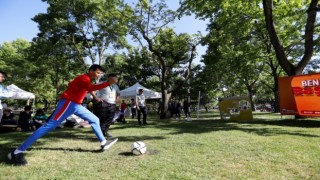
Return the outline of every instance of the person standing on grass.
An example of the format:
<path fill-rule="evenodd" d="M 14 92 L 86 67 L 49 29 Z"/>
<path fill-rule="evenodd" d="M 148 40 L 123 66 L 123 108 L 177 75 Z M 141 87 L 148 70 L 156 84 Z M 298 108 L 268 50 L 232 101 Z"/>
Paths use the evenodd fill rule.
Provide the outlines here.
<path fill-rule="evenodd" d="M 132 98 L 131 101 L 130 105 L 131 107 L 131 112 L 132 118 L 133 120 L 136 116 L 136 103 L 134 98 Z"/>
<path fill-rule="evenodd" d="M 183 107 L 184 113 L 186 117 L 187 121 L 192 121 L 190 114 L 190 104 L 188 99 L 185 99 L 183 103 Z"/>
<path fill-rule="evenodd" d="M 180 102 L 181 101 L 177 100 L 175 108 L 175 117 L 176 119 L 180 119 L 181 117 L 181 111 L 182 107 Z"/>
<path fill-rule="evenodd" d="M 122 99 L 122 102 L 120 106 L 121 111 L 120 109 L 121 113 L 125 116 L 123 116 L 124 122 L 125 120 L 126 114 L 127 104 L 124 99 L 123 101 Z"/>
<path fill-rule="evenodd" d="M 143 89 L 139 89 L 138 92 L 138 94 L 136 96 L 136 100 L 137 116 L 138 122 L 140 126 L 143 125 L 147 125 L 148 123 L 146 121 L 147 116 L 146 101 L 145 95 L 143 93 Z M 143 116 L 143 123 L 141 123 L 141 112 Z"/>
<path fill-rule="evenodd" d="M 106 87 L 95 92 L 90 92 L 97 103 L 95 103 L 93 112 L 100 120 L 100 125 L 103 135 L 107 137 L 111 137 L 113 136 L 109 133 L 109 129 L 115 115 L 116 108 L 116 104 L 119 100 L 120 96 L 120 91 L 118 85 L 113 83 L 113 85 Z M 117 74 L 112 73 L 108 75 L 108 82 L 110 78 L 111 79 L 115 79 L 116 81 L 115 83 L 117 83 Z"/>
<path fill-rule="evenodd" d="M 93 64 L 89 69 L 88 73 L 80 75 L 68 84 L 68 88 L 62 94 L 55 110 L 50 118 L 47 123 L 43 125 L 24 141 L 19 147 L 8 154 L 8 158 L 12 161 L 14 165 L 24 166 L 28 164 L 24 157 L 24 153 L 35 141 L 54 129 L 63 121 L 72 114 L 79 116 L 80 118 L 88 120 L 92 127 L 93 131 L 98 138 L 100 142 L 101 149 L 102 151 L 108 148 L 114 144 L 117 140 L 117 139 L 108 144 L 100 129 L 99 120 L 96 116 L 87 109 L 81 105 L 84 98 L 89 91 L 94 91 L 112 85 L 117 81 L 113 78 L 109 79 L 109 81 L 96 85 L 92 84 L 91 81 L 96 79 L 103 74 L 104 70 L 100 65 Z"/>
<path fill-rule="evenodd" d="M 9 91 L 6 86 L 3 85 L 4 81 L 5 82 L 7 74 L 6 76 L 6 73 L 0 70 L 0 123 L 3 115 L 3 110 L 8 107 L 3 107 L 2 102 L 1 104 L 1 99 L 4 99 L 12 96 L 12 95 Z"/>

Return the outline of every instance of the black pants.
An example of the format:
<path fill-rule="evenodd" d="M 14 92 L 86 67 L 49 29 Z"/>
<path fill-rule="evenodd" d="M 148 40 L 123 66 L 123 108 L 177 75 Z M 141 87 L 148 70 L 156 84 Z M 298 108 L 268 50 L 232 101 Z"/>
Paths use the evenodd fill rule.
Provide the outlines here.
<path fill-rule="evenodd" d="M 139 125 L 141 125 L 141 112 L 143 115 L 143 124 L 147 124 L 146 120 L 147 116 L 146 107 L 144 106 L 139 106 L 139 109 L 137 109 L 137 114 L 138 112 L 137 117 Z"/>
<path fill-rule="evenodd" d="M 132 119 L 136 117 L 136 108 L 131 108 Z"/>
<path fill-rule="evenodd" d="M 181 110 L 180 109 L 176 109 L 175 113 L 175 117 L 180 119 L 181 115 Z"/>
<path fill-rule="evenodd" d="M 109 129 L 111 124 L 114 117 L 116 108 L 116 104 L 112 104 L 105 102 L 102 102 L 95 104 L 93 109 L 93 113 L 99 118 L 100 122 L 100 126 L 103 133 L 104 135 Z"/>
<path fill-rule="evenodd" d="M 34 130 L 33 127 L 34 126 L 33 123 L 25 122 L 23 123 L 21 123 L 20 126 L 21 130 L 24 131 L 29 131 Z"/>
<path fill-rule="evenodd" d="M 190 113 L 189 108 L 184 108 L 184 113 L 186 117 L 190 117 Z"/>

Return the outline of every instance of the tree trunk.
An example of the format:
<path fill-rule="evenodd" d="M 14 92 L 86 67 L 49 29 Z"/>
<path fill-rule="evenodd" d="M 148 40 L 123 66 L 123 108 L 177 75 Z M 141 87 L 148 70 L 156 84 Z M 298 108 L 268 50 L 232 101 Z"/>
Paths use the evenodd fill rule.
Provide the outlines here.
<path fill-rule="evenodd" d="M 171 96 L 171 93 L 168 93 L 167 78 L 167 69 L 165 65 L 164 60 L 161 60 L 162 67 L 161 74 L 161 89 L 162 99 L 160 111 L 160 119 L 165 119 L 169 117 L 167 111 L 168 107 L 168 103 Z"/>
<path fill-rule="evenodd" d="M 169 117 L 169 114 L 167 112 L 169 99 L 171 98 L 171 93 L 167 93 L 167 90 L 163 90 L 165 91 L 162 91 L 162 98 L 160 110 L 160 119 L 165 119 Z"/>
<path fill-rule="evenodd" d="M 279 94 L 277 89 L 275 92 L 274 90 L 274 96 L 275 98 L 273 106 L 274 107 L 274 111 L 275 113 L 279 113 L 280 111 L 280 107 Z"/>
<path fill-rule="evenodd" d="M 253 97 L 252 99 L 253 95 L 252 88 L 248 88 L 247 91 L 248 89 L 248 93 L 250 101 L 251 107 L 253 111 L 255 110 L 255 106 L 253 102 Z"/>
<path fill-rule="evenodd" d="M 280 112 L 280 106 L 279 95 L 278 80 L 278 76 L 276 70 L 274 70 L 272 74 L 273 74 L 274 84 L 273 90 L 274 96 L 274 102 L 273 106 L 274 108 L 274 112 Z"/>

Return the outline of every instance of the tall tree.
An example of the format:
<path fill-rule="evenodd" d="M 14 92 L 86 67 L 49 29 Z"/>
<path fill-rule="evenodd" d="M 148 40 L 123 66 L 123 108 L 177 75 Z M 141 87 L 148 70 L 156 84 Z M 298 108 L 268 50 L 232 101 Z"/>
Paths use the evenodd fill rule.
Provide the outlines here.
<path fill-rule="evenodd" d="M 153 59 L 149 59 L 156 63 L 160 69 L 160 73 L 162 100 L 160 110 L 160 118 L 166 118 L 167 114 L 166 112 L 168 103 L 171 96 L 172 84 L 170 84 L 170 80 L 174 75 L 174 69 L 179 68 L 182 64 L 191 63 L 194 58 L 196 44 L 192 43 L 192 38 L 186 34 L 181 34 L 177 35 L 171 28 L 167 28 L 168 24 L 173 22 L 177 14 L 173 11 L 168 9 L 164 0 L 162 0 L 158 3 L 154 5 L 152 4 L 152 0 L 148 1 L 140 0 L 137 4 L 134 13 L 134 17 L 131 26 L 130 34 L 139 42 L 142 47 L 147 47 L 152 54 Z"/>
<path fill-rule="evenodd" d="M 320 11 L 319 6 L 319 0 L 311 0 L 307 2 L 309 2 L 309 6 L 301 0 L 289 1 L 279 1 L 275 2 L 272 0 L 263 0 L 263 6 L 265 18 L 266 25 L 270 38 L 270 40 L 274 48 L 277 59 L 279 63 L 284 70 L 288 75 L 297 75 L 301 74 L 306 66 L 313 56 L 315 43 L 315 33 L 314 35 L 316 21 L 317 11 Z M 275 8 L 283 8 L 288 11 L 284 13 L 288 15 L 295 13 L 293 12 L 298 10 L 295 8 L 284 8 L 289 5 L 293 5 L 292 4 L 296 7 L 304 8 L 308 7 L 307 11 L 306 9 L 307 19 L 305 25 L 305 32 L 303 36 L 304 46 L 304 52 L 302 56 L 301 60 L 296 59 L 294 63 L 290 62 L 288 57 L 285 51 L 285 48 L 279 37 L 276 27 L 274 19 L 274 12 L 273 14 Z M 300 16 L 296 18 L 301 18 Z"/>
<path fill-rule="evenodd" d="M 100 64 L 104 61 L 103 56 L 107 49 L 111 47 L 118 49 L 126 45 L 125 35 L 127 34 L 128 28 L 127 24 L 131 14 L 130 6 L 123 6 L 122 0 L 42 0 L 49 4 L 47 12 L 36 15 L 33 20 L 39 24 L 40 32 L 38 36 L 59 44 L 69 50 L 70 57 L 79 62 L 86 68 L 86 61 L 90 59 L 92 64 L 96 62 Z"/>
<path fill-rule="evenodd" d="M 182 8 L 180 8 L 188 13 L 193 12 L 200 18 L 209 18 L 211 23 L 207 28 L 211 31 L 208 36 L 222 36 L 219 34 L 213 35 L 219 31 L 211 30 L 214 23 L 218 23 L 219 19 L 221 19 L 221 14 L 225 13 L 226 15 L 224 19 L 226 28 L 222 22 L 220 27 L 222 35 L 231 32 L 226 27 L 232 27 L 236 29 L 247 26 L 251 29 L 251 37 L 256 39 L 254 46 L 255 45 L 262 59 L 264 58 L 263 63 L 269 67 L 268 69 L 263 69 L 268 73 L 263 72 L 264 77 L 259 80 L 263 80 L 265 87 L 271 88 L 274 94 L 275 99 L 274 104 L 276 110 L 279 111 L 278 90 L 278 84 L 277 80 L 283 71 L 279 68 L 279 64 L 285 70 L 284 66 L 293 67 L 297 64 L 300 70 L 304 63 L 298 63 L 302 53 L 301 49 L 303 49 L 303 37 L 308 37 L 301 34 L 305 28 L 304 26 L 311 18 L 304 16 L 310 1 L 303 1 L 299 0 L 289 1 L 275 1 L 275 7 L 272 9 L 274 13 L 273 18 L 277 20 L 273 27 L 278 30 L 277 32 L 278 38 L 282 40 L 281 44 L 283 49 L 281 50 L 283 55 L 287 56 L 286 63 L 280 62 L 278 57 L 280 53 L 276 56 L 276 52 L 272 49 L 272 41 L 270 41 L 270 34 L 265 27 L 265 18 L 260 0 L 248 1 L 228 1 L 222 0 L 214 1 L 201 1 L 181 0 Z M 207 56 L 213 58 L 212 54 L 217 58 L 221 55 L 218 49 L 216 51 L 212 49 L 218 48 L 218 45 L 210 42 L 206 57 Z M 237 33 L 230 33 L 236 38 L 240 35 Z M 273 83 L 270 83 L 270 78 L 273 78 Z M 318 53 L 320 50 L 313 46 Z M 245 19 L 247 21 L 241 21 L 241 19 Z M 320 43 L 317 39 L 315 42 Z M 226 50 L 222 48 L 222 52 Z M 319 28 L 314 30 L 319 31 Z M 265 77 L 266 74 L 268 78 Z"/>
<path fill-rule="evenodd" d="M 30 47 L 30 43 L 27 41 L 23 39 L 17 39 L 17 40 L 10 42 L 6 42 L 1 45 L 0 46 L 0 59 L 1 69 L 6 72 L 9 76 L 8 80 L 10 83 L 14 83 L 22 88 L 26 90 L 32 90 L 32 88 L 31 84 L 32 80 L 30 77 L 30 75 L 35 68 L 34 64 L 33 64 L 29 62 L 27 57 L 28 55 L 28 51 Z"/>

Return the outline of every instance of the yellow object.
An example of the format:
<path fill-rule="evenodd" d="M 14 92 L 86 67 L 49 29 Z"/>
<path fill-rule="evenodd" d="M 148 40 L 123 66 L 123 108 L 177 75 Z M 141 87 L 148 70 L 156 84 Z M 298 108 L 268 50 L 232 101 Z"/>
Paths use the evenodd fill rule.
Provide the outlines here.
<path fill-rule="evenodd" d="M 221 119 L 226 120 L 241 120 L 245 121 L 249 120 L 253 120 L 252 111 L 251 105 L 249 97 L 243 96 L 241 97 L 230 97 L 221 99 L 219 103 L 219 108 Z"/>

